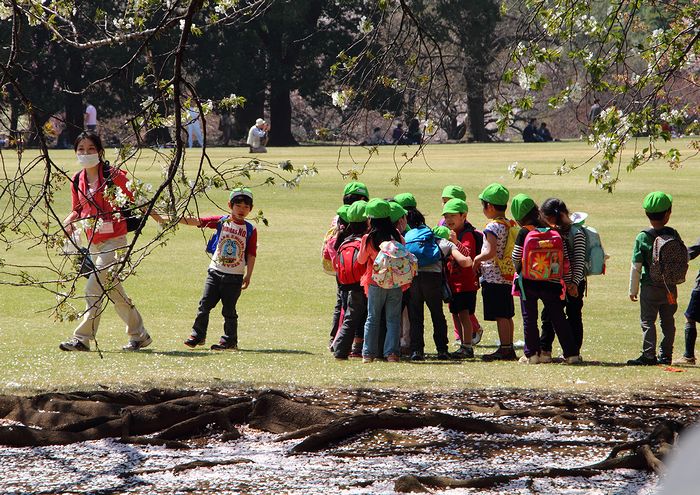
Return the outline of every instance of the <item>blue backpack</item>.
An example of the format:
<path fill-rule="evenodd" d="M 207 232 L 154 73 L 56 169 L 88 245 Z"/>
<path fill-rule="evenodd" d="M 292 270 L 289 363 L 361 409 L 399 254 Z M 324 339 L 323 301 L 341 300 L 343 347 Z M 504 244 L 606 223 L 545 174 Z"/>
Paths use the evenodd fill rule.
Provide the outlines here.
<path fill-rule="evenodd" d="M 216 252 L 216 248 L 218 244 L 222 228 L 224 222 L 228 220 L 230 216 L 229 215 L 225 215 L 218 221 L 215 233 L 212 235 L 207 243 L 205 250 L 208 253 L 212 255 Z M 246 247 L 253 232 L 253 226 L 249 222 L 245 221 L 246 229 Z"/>
<path fill-rule="evenodd" d="M 442 257 L 438 242 L 432 230 L 428 227 L 424 225 L 410 230 L 405 235 L 405 244 L 407 250 L 416 256 L 419 268 L 434 264 L 440 261 Z"/>

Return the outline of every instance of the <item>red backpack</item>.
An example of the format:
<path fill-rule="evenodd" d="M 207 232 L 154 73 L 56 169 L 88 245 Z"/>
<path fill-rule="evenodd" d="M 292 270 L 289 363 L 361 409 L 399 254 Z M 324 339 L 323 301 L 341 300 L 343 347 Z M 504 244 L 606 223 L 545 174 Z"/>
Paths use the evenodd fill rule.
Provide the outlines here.
<path fill-rule="evenodd" d="M 357 259 L 361 245 L 361 237 L 350 237 L 343 242 L 338 248 L 337 255 L 334 261 L 334 266 L 338 279 L 339 285 L 354 285 L 359 283 L 362 276 L 366 270 L 366 266 L 357 262 Z"/>
<path fill-rule="evenodd" d="M 560 281 L 564 276 L 567 270 L 568 261 L 564 257 L 563 240 L 557 231 L 547 228 L 533 228 L 527 235 L 523 243 L 522 266 L 521 274 L 523 278 L 538 281 Z"/>

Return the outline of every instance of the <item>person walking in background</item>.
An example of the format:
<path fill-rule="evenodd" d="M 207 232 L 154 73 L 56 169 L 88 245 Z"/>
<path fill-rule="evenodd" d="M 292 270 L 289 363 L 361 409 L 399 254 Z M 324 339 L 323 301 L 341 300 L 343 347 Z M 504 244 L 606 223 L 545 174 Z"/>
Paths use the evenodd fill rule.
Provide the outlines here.
<path fill-rule="evenodd" d="M 250 128 L 247 139 L 247 144 L 249 145 L 251 153 L 267 153 L 266 145 L 268 140 L 268 135 L 270 127 L 263 118 L 258 118 L 253 126 Z"/>
<path fill-rule="evenodd" d="M 392 132 L 392 143 L 395 144 L 405 144 L 401 141 L 403 140 L 404 132 L 403 125 L 402 123 L 398 123 Z"/>
<path fill-rule="evenodd" d="M 84 119 L 85 129 L 89 132 L 96 132 L 97 126 L 97 110 L 89 101 L 84 114 Z"/>
<path fill-rule="evenodd" d="M 588 115 L 588 120 L 589 126 L 593 124 L 599 117 L 602 112 L 602 108 L 597 98 L 595 98 L 593 103 L 589 110 Z"/>
<path fill-rule="evenodd" d="M 191 148 L 193 147 L 193 139 L 196 138 L 198 143 L 199 147 L 204 147 L 204 142 L 200 122 L 200 115 L 198 110 L 194 104 L 190 106 L 188 111 L 189 115 L 189 120 L 187 124 L 188 143 L 188 147 Z"/>

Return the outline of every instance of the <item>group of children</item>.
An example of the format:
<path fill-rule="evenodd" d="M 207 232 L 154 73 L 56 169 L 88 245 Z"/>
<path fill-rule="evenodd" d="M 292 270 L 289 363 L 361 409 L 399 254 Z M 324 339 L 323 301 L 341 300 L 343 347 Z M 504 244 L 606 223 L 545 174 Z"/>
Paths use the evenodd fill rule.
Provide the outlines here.
<path fill-rule="evenodd" d="M 521 193 L 511 199 L 508 189 L 499 183 L 489 184 L 478 197 L 488 224 L 479 232 L 468 220 L 467 196 L 461 186 L 449 185 L 442 191 L 442 217 L 436 227 L 430 229 L 411 192 L 384 199 L 371 199 L 366 185 L 353 181 L 344 188 L 343 201 L 324 240 L 322 250 L 323 270 L 337 277 L 337 295 L 328 347 L 337 359 L 361 358 L 365 364 L 380 358 L 397 363 L 403 355 L 413 361 L 425 360 L 424 309 L 427 305 L 433 325 L 433 339 L 439 360 L 474 358 L 474 348 L 484 332 L 475 316 L 477 290 L 482 289 L 483 320 L 496 322 L 500 347 L 480 357 L 486 361 L 502 360 L 533 364 L 553 362 L 552 347 L 555 335 L 563 351 L 562 363 L 582 363 L 583 324 L 582 311 L 588 276 L 605 272 L 605 255 L 597 232 L 584 224 L 586 214 L 570 212 L 563 200 L 551 197 L 538 206 L 531 197 Z M 643 353 L 639 358 L 628 361 L 628 365 L 670 364 L 673 345 L 676 284 L 682 282 L 690 260 L 700 254 L 700 243 L 686 250 L 677 232 L 665 226 L 671 211 L 671 197 L 658 191 L 646 197 L 643 205 L 652 226 L 636 238 L 629 297 L 636 302 L 638 285 L 641 279 L 641 318 L 644 337 Z M 700 274 L 686 314 L 686 350 L 681 362 L 694 365 L 695 323 L 700 315 Z M 519 296 L 524 328 L 524 355 L 518 358 L 514 348 L 514 296 Z M 448 353 L 448 329 L 443 307 L 447 302 L 459 350 Z M 655 319 L 660 314 L 663 338 L 657 358 Z M 513 220 L 506 216 L 509 200 Z M 540 315 L 538 300 L 544 305 Z"/>

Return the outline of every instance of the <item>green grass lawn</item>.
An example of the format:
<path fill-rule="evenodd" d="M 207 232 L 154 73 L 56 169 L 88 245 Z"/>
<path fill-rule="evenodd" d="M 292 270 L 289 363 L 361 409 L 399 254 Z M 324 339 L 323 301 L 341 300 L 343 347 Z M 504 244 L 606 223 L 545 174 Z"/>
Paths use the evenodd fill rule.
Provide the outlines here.
<path fill-rule="evenodd" d="M 390 196 L 403 191 L 413 191 L 426 218 L 437 223 L 441 209 L 440 192 L 445 184 L 459 184 L 467 191 L 471 222 L 481 228 L 485 222 L 476 197 L 485 185 L 498 180 L 511 189 L 511 196 L 524 191 L 540 202 L 553 195 L 565 200 L 571 211 L 588 211 L 590 224 L 598 229 L 610 258 L 607 275 L 590 278 L 584 309 L 584 359 L 598 363 L 572 367 L 561 365 L 522 366 L 516 363 L 438 362 L 363 365 L 356 361 L 336 362 L 326 348 L 335 293 L 335 280 L 321 271 L 319 251 L 321 240 L 340 202 L 344 181 L 335 166 L 347 169 L 365 161 L 367 152 L 360 148 L 340 151 L 334 147 L 273 148 L 264 158 L 273 162 L 289 159 L 296 165 L 317 165 L 320 174 L 305 180 L 297 191 L 271 186 L 255 188 L 255 204 L 269 220 L 269 227 L 260 226 L 258 258 L 251 286 L 238 301 L 240 351 L 220 353 L 185 348 L 182 342 L 189 333 L 208 264 L 204 237 L 198 229 L 182 226 L 166 246 L 156 250 L 125 285 L 142 314 L 155 343 L 145 351 L 133 354 L 119 351 L 126 340 L 123 325 L 111 307 L 103 317 L 97 340 L 105 354 L 60 352 L 57 344 L 71 335 L 74 324 L 54 322 L 45 310 L 53 305 L 55 299 L 44 291 L 0 285 L 0 391 L 27 393 L 38 390 L 94 389 L 99 386 L 127 388 L 233 386 L 316 387 L 384 387 L 457 389 L 499 387 L 624 390 L 677 387 L 699 382 L 700 369 L 686 366 L 681 374 L 666 371 L 661 367 L 629 368 L 621 364 L 640 353 L 639 305 L 629 301 L 627 291 L 631 250 L 636 233 L 648 226 L 640 204 L 647 191 L 661 189 L 674 195 L 674 211 L 671 222 L 689 244 L 700 235 L 697 213 L 700 160 L 696 157 L 674 172 L 664 162 L 654 162 L 624 176 L 614 195 L 607 194 L 588 183 L 588 167 L 563 177 L 541 176 L 515 182 L 506 169 L 514 160 L 536 172 L 552 172 L 565 159 L 572 165 L 588 159 L 592 149 L 581 143 L 562 142 L 546 144 L 428 145 L 423 159 L 404 168 L 398 188 L 389 181 L 396 172 L 393 147 L 381 147 L 360 179 L 368 185 L 372 196 Z M 45 249 L 16 245 L 0 254 L 7 263 L 38 265 L 46 262 Z M 683 314 L 699 263 L 692 262 L 688 281 L 680 288 L 675 357 L 681 355 L 683 344 Z M 484 340 L 476 350 L 477 355 L 492 351 L 496 335 L 495 324 L 486 321 Z M 209 343 L 217 341 L 223 326 L 218 307 L 211 315 Z M 161 168 L 143 164 L 138 176 L 146 182 L 158 183 Z M 54 159 L 68 170 L 76 170 L 72 151 L 55 151 Z M 240 149 L 210 149 L 214 162 L 243 153 Z M 70 193 L 66 186 L 56 200 L 56 210 L 68 213 Z M 434 352 L 429 318 L 426 314 L 426 352 Z M 227 193 L 215 190 L 211 197 L 225 208 Z M 202 214 L 222 211 L 211 204 L 200 203 Z M 516 340 L 522 339 L 521 319 L 516 314 Z M 6 169 L 13 166 L 12 155 L 3 151 Z M 145 235 L 154 236 L 157 227 L 151 221 Z M 673 145 L 686 150 L 690 141 L 676 141 Z M 198 157 L 189 156 L 188 165 L 193 171 Z"/>

